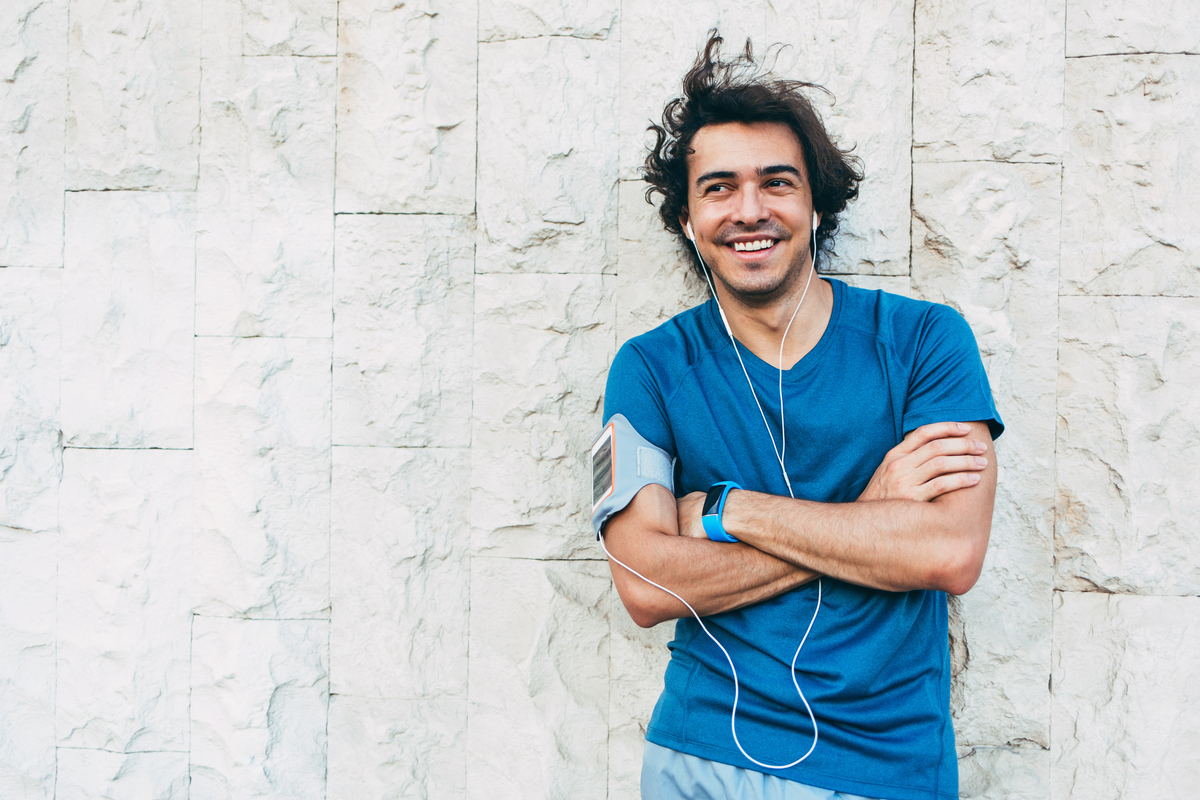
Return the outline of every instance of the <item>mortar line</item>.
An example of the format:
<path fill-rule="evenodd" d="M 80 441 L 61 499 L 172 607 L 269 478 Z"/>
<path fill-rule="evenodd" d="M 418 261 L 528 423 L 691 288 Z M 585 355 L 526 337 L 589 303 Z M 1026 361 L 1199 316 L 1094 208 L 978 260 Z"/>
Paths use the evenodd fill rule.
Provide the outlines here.
<path fill-rule="evenodd" d="M 913 220 L 915 209 L 915 123 L 916 111 L 915 92 L 917 80 L 917 57 L 918 43 L 917 20 L 917 0 L 914 0 L 912 16 L 912 29 L 913 35 L 912 58 L 910 81 L 910 210 L 908 223 L 909 233 L 909 257 L 907 274 L 909 281 L 909 292 L 913 291 L 913 262 L 914 252 L 913 229 Z"/>
<path fill-rule="evenodd" d="M 1106 58 L 1110 58 L 1132 56 L 1155 55 L 1176 55 L 1191 56 L 1200 55 L 1200 51 L 1154 51 L 1137 51 L 1113 53 L 1104 53 L 1073 55 L 1064 55 L 1064 59 Z"/>
<path fill-rule="evenodd" d="M 336 348 L 336 300 L 337 244 L 337 183 L 339 118 L 338 114 L 341 54 L 340 19 L 341 1 L 337 1 L 335 14 L 334 80 L 333 183 L 331 190 L 331 229 L 330 322 L 329 447 L 328 477 L 330 490 L 326 536 L 327 540 L 327 603 L 329 610 L 329 620 L 326 626 L 326 650 L 327 664 L 326 689 L 324 799 L 328 800 L 330 771 L 330 720 L 332 701 L 332 681 L 334 664 L 332 649 L 332 538 L 333 502 L 334 380 L 333 373 L 334 355 Z"/>

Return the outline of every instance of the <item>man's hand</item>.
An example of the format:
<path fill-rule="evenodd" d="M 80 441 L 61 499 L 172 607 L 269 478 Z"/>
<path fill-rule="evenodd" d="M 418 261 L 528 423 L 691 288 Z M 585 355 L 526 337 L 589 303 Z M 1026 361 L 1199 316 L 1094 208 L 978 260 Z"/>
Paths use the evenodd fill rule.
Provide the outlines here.
<path fill-rule="evenodd" d="M 883 500 L 904 500 L 927 501 L 956 490 L 977 484 L 989 461 L 983 455 L 987 450 L 987 444 L 969 437 L 970 426 L 957 422 L 942 422 L 922 426 L 909 433 L 902 442 L 888 452 L 859 498 L 859 502 Z"/>

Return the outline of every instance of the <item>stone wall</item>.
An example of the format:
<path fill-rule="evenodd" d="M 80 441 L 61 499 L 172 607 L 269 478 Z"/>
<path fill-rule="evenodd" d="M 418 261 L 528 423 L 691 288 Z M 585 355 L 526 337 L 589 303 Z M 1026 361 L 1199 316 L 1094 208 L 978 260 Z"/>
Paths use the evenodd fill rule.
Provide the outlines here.
<path fill-rule="evenodd" d="M 869 176 L 846 221 L 834 270 L 852 282 L 952 304 L 974 327 L 1008 431 L 999 444 L 1000 483 L 990 552 L 978 587 L 953 603 L 954 704 L 964 798 L 1193 798 L 1200 788 L 1200 602 L 1199 471 L 1200 219 L 1200 3 L 1120 0 L 882 0 L 837 4 L 750 1 L 358 0 L 9 0 L 0 11 L 0 760 L 3 800 L 101 798 L 635 798 L 643 728 L 659 687 L 670 625 L 640 631 L 623 611 L 586 524 L 584 452 L 598 427 L 604 376 L 616 346 L 702 296 L 637 181 L 646 132 L 711 26 L 758 43 L 787 42 L 778 70 L 829 85 L 838 101 L 822 108 L 831 128 L 863 157 Z"/>

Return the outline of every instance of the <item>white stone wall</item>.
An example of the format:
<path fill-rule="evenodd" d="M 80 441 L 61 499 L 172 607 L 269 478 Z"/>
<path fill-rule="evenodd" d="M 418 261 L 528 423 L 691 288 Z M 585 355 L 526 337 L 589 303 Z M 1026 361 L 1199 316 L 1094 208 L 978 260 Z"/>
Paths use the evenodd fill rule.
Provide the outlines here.
<path fill-rule="evenodd" d="M 584 451 L 598 425 L 606 367 L 618 345 L 702 296 L 637 181 L 649 121 L 672 93 L 707 29 L 788 44 L 779 71 L 828 84 L 838 102 L 823 109 L 831 128 L 865 159 L 868 178 L 846 221 L 834 270 L 853 282 L 952 304 L 974 327 L 1008 431 L 999 444 L 1000 483 L 991 548 L 978 587 L 952 604 L 953 699 L 964 797 L 1091 800 L 1200 797 L 1200 467 L 1200 233 L 1200 5 L 1194 0 L 874 0 L 841 4 L 748 0 L 419 0 L 406 4 L 373 0 L 7 0 L 0 14 L 0 799 L 636 798 L 642 734 L 661 679 L 670 625 L 640 631 L 623 611 L 586 525 Z"/>

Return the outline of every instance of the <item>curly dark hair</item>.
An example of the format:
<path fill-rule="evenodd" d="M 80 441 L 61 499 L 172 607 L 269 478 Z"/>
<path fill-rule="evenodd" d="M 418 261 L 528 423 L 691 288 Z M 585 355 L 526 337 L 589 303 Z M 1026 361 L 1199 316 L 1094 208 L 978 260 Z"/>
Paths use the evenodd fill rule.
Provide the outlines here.
<path fill-rule="evenodd" d="M 742 52 L 731 60 L 723 61 L 719 52 L 724 39 L 713 28 L 704 48 L 683 80 L 683 95 L 670 101 L 663 110 L 662 125 L 650 124 L 657 140 L 646 158 L 642 176 L 651 185 L 645 196 L 653 205 L 653 194 L 662 194 L 663 201 L 658 211 L 666 229 L 681 237 L 697 271 L 703 278 L 703 269 L 696 254 L 687 245 L 679 218 L 688 201 L 687 158 L 695 135 L 706 126 L 727 123 L 775 122 L 787 125 L 798 137 L 804 154 L 815 210 L 822 215 L 816 235 L 815 266 L 818 253 L 833 253 L 833 243 L 838 227 L 838 215 L 858 194 L 858 185 L 863 180 L 862 161 L 851 153 L 853 148 L 843 150 L 832 140 L 804 90 L 814 90 L 833 97 L 824 87 L 807 82 L 775 78 L 754 56 L 749 38 Z"/>

